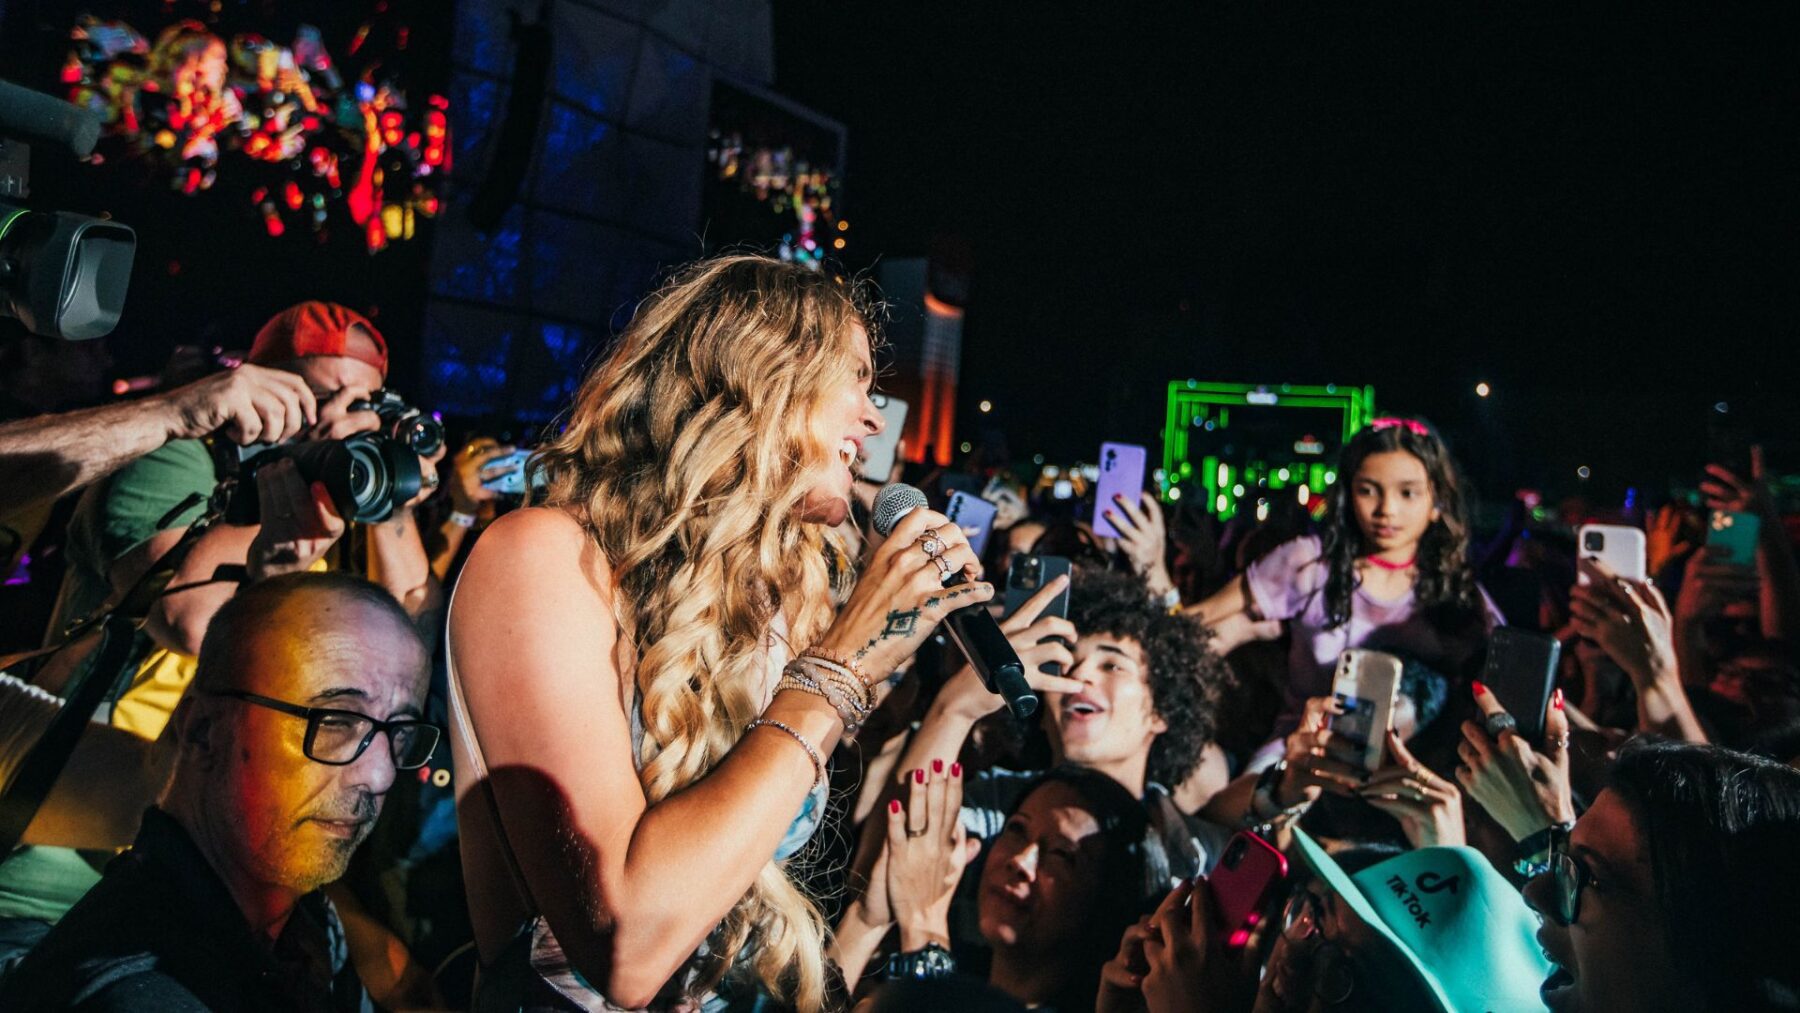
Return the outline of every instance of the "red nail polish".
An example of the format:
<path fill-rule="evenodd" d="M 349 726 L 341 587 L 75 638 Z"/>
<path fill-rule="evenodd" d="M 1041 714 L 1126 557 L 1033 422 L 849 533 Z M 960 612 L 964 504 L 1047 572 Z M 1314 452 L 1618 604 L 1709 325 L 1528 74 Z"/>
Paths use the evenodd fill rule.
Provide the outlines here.
<path fill-rule="evenodd" d="M 1564 695 L 1562 690 L 1558 689 L 1554 691 L 1552 701 L 1555 708 L 1559 710 L 1564 709 Z"/>
<path fill-rule="evenodd" d="M 923 768 L 918 768 L 914 770 L 914 779 L 915 783 L 921 784 L 925 783 L 926 775 Z"/>
<path fill-rule="evenodd" d="M 942 759 L 934 759 L 932 762 L 932 770 L 934 774 L 940 774 L 943 772 L 944 766 Z"/>
<path fill-rule="evenodd" d="M 1472 680 L 1471 684 L 1475 695 L 1480 696 L 1485 695 L 1488 691 L 1486 686 L 1479 680 Z"/>
<path fill-rule="evenodd" d="M 896 815 L 900 813 L 902 809 L 901 803 L 897 798 L 890 801 L 888 808 L 889 813 Z"/>
<path fill-rule="evenodd" d="M 959 762 L 953 762 L 950 771 L 952 777 L 960 778 L 962 772 L 962 768 Z"/>

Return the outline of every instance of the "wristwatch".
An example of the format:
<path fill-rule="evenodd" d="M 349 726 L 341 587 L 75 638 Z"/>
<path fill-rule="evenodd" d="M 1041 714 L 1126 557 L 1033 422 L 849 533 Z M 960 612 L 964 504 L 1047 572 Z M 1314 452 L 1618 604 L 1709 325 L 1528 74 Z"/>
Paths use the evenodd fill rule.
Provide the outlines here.
<path fill-rule="evenodd" d="M 1303 799 L 1294 805 L 1285 807 L 1280 804 L 1277 793 L 1288 766 L 1287 760 L 1283 758 L 1267 768 L 1260 774 L 1253 790 L 1250 809 L 1244 820 L 1246 827 L 1265 837 L 1272 833 L 1277 824 L 1297 818 L 1308 810 L 1312 803 L 1310 799 Z"/>
<path fill-rule="evenodd" d="M 948 977 L 956 972 L 957 967 L 955 959 L 948 949 L 937 943 L 932 942 L 919 949 L 890 956 L 886 965 L 884 975 L 887 980 L 907 979 L 922 980 Z"/>

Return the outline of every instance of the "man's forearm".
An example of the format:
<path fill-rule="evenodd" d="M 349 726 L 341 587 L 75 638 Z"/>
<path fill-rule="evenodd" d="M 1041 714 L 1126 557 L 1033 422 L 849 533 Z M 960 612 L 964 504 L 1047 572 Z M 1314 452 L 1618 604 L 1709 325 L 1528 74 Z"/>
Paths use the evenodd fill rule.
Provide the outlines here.
<path fill-rule="evenodd" d="M 401 508 L 391 520 L 369 526 L 368 547 L 369 579 L 389 590 L 412 617 L 417 618 L 431 606 L 431 566 L 411 508 Z"/>
<path fill-rule="evenodd" d="M 429 568 L 440 582 L 448 580 L 450 567 L 456 558 L 472 529 L 447 519 L 440 524 L 439 533 L 442 540 L 442 545 L 429 561 Z"/>
<path fill-rule="evenodd" d="M 0 509 L 13 509 L 61 496 L 107 476 L 124 465 L 162 446 L 170 438 L 172 423 L 166 401 L 155 398 L 27 419 L 0 425 Z"/>

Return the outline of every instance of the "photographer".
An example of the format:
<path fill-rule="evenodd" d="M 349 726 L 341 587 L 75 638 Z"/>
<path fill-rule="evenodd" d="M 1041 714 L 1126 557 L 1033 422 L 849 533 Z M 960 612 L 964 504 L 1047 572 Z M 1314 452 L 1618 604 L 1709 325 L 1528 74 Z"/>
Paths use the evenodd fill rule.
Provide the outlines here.
<path fill-rule="evenodd" d="M 193 497 L 210 495 L 220 476 L 211 454 L 199 440 L 179 440 L 140 459 L 86 493 L 70 523 L 67 574 L 52 629 L 96 609 L 114 591 L 131 585 L 180 539 L 205 508 Z M 219 524 L 199 539 L 149 614 L 146 630 L 159 651 L 185 657 L 177 672 L 140 671 L 132 689 L 145 690 L 146 681 L 162 686 L 155 726 L 174 708 L 209 619 L 243 582 L 316 566 L 345 531 L 310 504 L 269 503 L 264 524 Z M 272 318 L 256 336 L 248 361 L 297 377 L 317 401 L 312 423 L 297 435 L 305 441 L 337 440 L 376 429 L 381 423 L 376 413 L 349 409 L 383 383 L 387 364 L 386 345 L 378 331 L 358 313 L 334 304 L 311 302 L 294 306 Z M 389 590 L 416 618 L 425 610 L 431 590 L 428 561 L 409 510 L 400 510 L 386 523 L 367 526 L 368 576 Z M 133 729 L 154 736 L 155 727 Z"/>
<path fill-rule="evenodd" d="M 142 653 L 130 662 L 129 684 L 111 709 L 110 724 L 149 739 L 157 738 L 192 679 L 199 642 L 213 615 L 245 584 L 286 572 L 335 568 L 326 557 L 350 529 L 318 484 L 289 481 L 292 462 L 280 461 L 258 471 L 257 486 L 291 491 L 262 503 L 263 524 L 217 524 L 198 538 L 149 613 Z M 198 440 L 181 438 L 137 460 L 86 491 L 70 523 L 67 570 L 52 631 L 98 608 L 117 590 L 133 586 L 200 516 L 219 477 L 208 449 Z M 262 431 L 310 440 L 336 440 L 376 429 L 382 421 L 374 412 L 349 410 L 381 385 L 386 372 L 386 346 L 378 331 L 358 313 L 329 303 L 308 302 L 279 313 L 258 333 L 248 359 L 264 372 L 295 376 L 316 408 L 307 427 L 265 424 Z M 73 851 L 31 847 L 0 864 L 0 926 L 19 918 L 51 922 L 99 878 Z M 409 504 L 386 522 L 361 526 L 367 551 L 366 574 L 398 599 L 416 621 L 429 610 L 438 595 Z M 422 475 L 436 477 L 429 462 L 421 462 Z"/>

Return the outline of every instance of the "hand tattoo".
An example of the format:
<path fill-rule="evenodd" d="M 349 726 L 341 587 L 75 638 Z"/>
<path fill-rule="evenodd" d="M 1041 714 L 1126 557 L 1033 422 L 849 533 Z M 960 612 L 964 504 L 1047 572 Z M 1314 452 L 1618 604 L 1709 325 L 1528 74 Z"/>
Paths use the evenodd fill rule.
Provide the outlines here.
<path fill-rule="evenodd" d="M 903 638 L 911 635 L 915 631 L 920 613 L 920 609 L 915 609 L 890 611 L 886 617 L 886 625 L 880 635 L 881 639 Z"/>
<path fill-rule="evenodd" d="M 862 661 L 882 640 L 911 637 L 916 631 L 918 622 L 922 610 L 934 607 L 973 594 L 975 589 L 971 587 L 964 587 L 927 598 L 919 608 L 890 611 L 885 618 L 886 624 L 880 633 L 866 642 L 852 657 L 852 661 Z"/>

